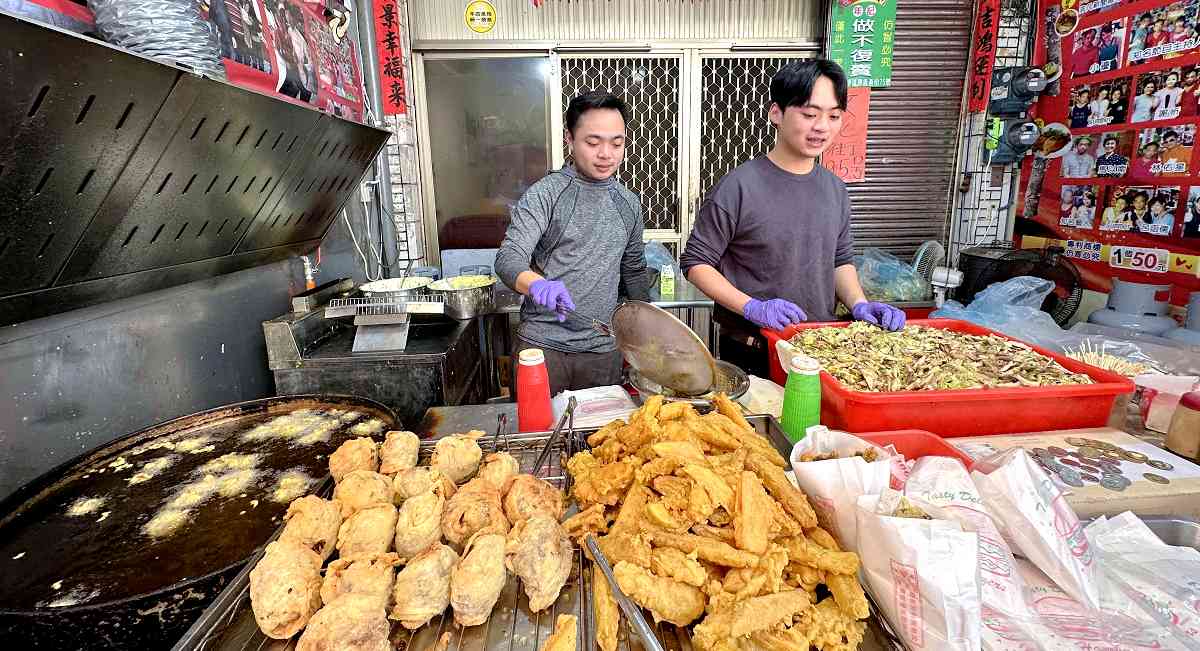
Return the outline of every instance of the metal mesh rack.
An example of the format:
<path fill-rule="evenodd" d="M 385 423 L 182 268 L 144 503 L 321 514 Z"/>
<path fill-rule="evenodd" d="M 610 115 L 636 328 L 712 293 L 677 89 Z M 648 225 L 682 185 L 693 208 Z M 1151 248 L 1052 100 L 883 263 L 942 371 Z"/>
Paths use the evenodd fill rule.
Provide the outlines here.
<path fill-rule="evenodd" d="M 352 316 L 379 316 L 417 314 L 444 314 L 444 297 L 436 294 L 416 294 L 402 300 L 379 298 L 350 298 L 330 300 L 325 310 L 326 319 Z"/>
<path fill-rule="evenodd" d="M 410 632 L 397 623 L 393 625 L 390 642 L 397 651 L 428 651 L 445 632 L 452 634 L 446 651 L 538 651 L 552 631 L 558 614 L 571 614 L 578 617 L 581 625 L 577 648 L 587 651 L 595 648 L 591 600 L 593 588 L 590 563 L 578 549 L 572 571 L 558 599 L 551 607 L 538 613 L 529 612 L 527 599 L 516 576 L 510 575 L 490 618 L 484 625 L 464 628 L 455 623 L 450 609 L 424 627 Z M 261 557 L 261 553 L 254 557 L 175 647 L 172 651 L 293 651 L 298 639 L 270 640 L 259 631 L 250 608 L 248 574 Z M 586 438 L 597 429 L 570 429 L 553 447 L 548 463 L 537 476 L 569 493 L 570 477 L 564 468 L 572 453 L 587 449 Z M 517 459 L 522 472 L 530 472 L 550 434 L 543 432 L 510 436 L 500 442 L 500 449 L 505 449 Z M 879 616 L 868 619 L 867 637 L 860 647 L 863 651 L 899 651 L 903 647 Z M 651 624 L 666 651 L 693 651 L 688 629 L 660 622 Z M 748 421 L 783 450 L 788 446 L 775 420 L 766 416 L 749 416 Z M 623 616 L 618 638 L 618 651 L 644 651 L 644 647 Z M 418 464 L 428 465 L 435 441 L 422 441 Z M 485 453 L 496 449 L 495 436 L 485 436 L 478 440 Z M 572 503 L 567 514 L 577 511 Z M 880 612 L 873 604 L 872 613 Z"/>

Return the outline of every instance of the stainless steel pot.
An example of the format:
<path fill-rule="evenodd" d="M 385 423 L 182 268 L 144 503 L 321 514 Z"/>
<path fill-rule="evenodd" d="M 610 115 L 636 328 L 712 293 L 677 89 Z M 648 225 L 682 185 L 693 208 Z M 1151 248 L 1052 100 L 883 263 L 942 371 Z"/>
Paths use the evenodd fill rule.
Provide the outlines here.
<path fill-rule="evenodd" d="M 402 301 L 407 300 L 419 294 L 428 293 L 427 286 L 434 280 L 421 277 L 410 277 L 400 279 L 389 279 L 370 282 L 359 287 L 365 297 L 390 301 Z M 402 289 L 401 286 L 416 285 Z"/>
<path fill-rule="evenodd" d="M 464 320 L 469 319 L 479 315 L 494 312 L 494 282 L 484 286 L 467 289 L 436 289 L 432 285 L 427 289 L 432 293 L 440 294 L 444 298 L 445 314 L 453 319 Z"/>

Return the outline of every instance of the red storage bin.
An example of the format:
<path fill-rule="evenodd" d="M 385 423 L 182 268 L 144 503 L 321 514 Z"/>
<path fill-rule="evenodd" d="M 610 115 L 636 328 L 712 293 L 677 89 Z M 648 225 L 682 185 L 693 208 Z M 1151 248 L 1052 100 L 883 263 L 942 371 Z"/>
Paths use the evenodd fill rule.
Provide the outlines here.
<path fill-rule="evenodd" d="M 822 425 L 854 433 L 912 429 L 924 430 L 946 437 L 1035 432 L 1105 426 L 1117 396 L 1133 392 L 1135 387 L 1128 378 L 1034 346 L 1032 350 L 1054 359 L 1070 371 L 1087 374 L 1097 383 L 1089 385 L 924 391 L 866 392 L 849 390 L 829 374 L 822 371 Z M 783 331 L 761 330 L 768 342 L 770 377 L 781 385 L 787 381 L 774 348 L 779 339 L 789 339 L 801 330 L 822 327 L 846 327 L 848 322 L 796 324 Z M 1009 339 L 1013 338 L 969 322 L 951 319 L 923 319 L 908 323 L 975 335 L 994 334 Z"/>
<path fill-rule="evenodd" d="M 894 446 L 896 450 L 909 460 L 927 456 L 943 456 L 955 458 L 961 461 L 969 472 L 975 462 L 968 456 L 953 446 L 947 443 L 939 436 L 930 432 L 922 430 L 897 430 L 884 432 L 858 433 L 854 435 L 881 447 L 885 447 L 890 444 Z"/>

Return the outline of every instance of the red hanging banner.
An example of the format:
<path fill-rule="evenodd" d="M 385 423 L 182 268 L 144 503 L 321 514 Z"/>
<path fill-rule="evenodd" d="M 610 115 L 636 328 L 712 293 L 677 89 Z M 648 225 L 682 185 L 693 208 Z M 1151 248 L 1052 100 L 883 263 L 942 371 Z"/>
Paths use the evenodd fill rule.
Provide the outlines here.
<path fill-rule="evenodd" d="M 979 0 L 977 8 L 971 46 L 971 59 L 969 71 L 968 98 L 968 110 L 973 113 L 985 111 L 988 107 L 994 61 L 995 60 L 1000 8 L 1000 0 Z"/>
<path fill-rule="evenodd" d="M 384 115 L 400 115 L 408 113 L 405 89 L 398 3 L 394 0 L 380 0 L 372 3 L 374 15 L 376 43 L 383 109 Z"/>

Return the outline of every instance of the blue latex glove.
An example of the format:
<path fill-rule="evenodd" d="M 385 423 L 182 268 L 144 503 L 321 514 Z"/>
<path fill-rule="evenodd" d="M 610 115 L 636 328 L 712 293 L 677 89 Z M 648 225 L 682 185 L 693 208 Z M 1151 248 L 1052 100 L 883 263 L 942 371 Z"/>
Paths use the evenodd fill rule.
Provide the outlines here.
<path fill-rule="evenodd" d="M 562 282 L 544 279 L 540 279 L 533 282 L 530 286 L 529 295 L 537 304 L 546 309 L 557 312 L 559 322 L 565 322 L 568 311 L 575 311 L 575 305 L 566 287 Z"/>
<path fill-rule="evenodd" d="M 852 308 L 852 315 L 855 320 L 867 322 L 881 327 L 890 331 L 899 331 L 905 326 L 906 316 L 903 311 L 893 306 L 878 302 L 865 301 L 859 303 Z"/>
<path fill-rule="evenodd" d="M 772 299 L 765 301 L 750 299 L 743 308 L 743 316 L 756 325 L 774 330 L 782 330 L 790 325 L 807 320 L 807 316 L 802 309 L 793 303 L 782 299 Z"/>

